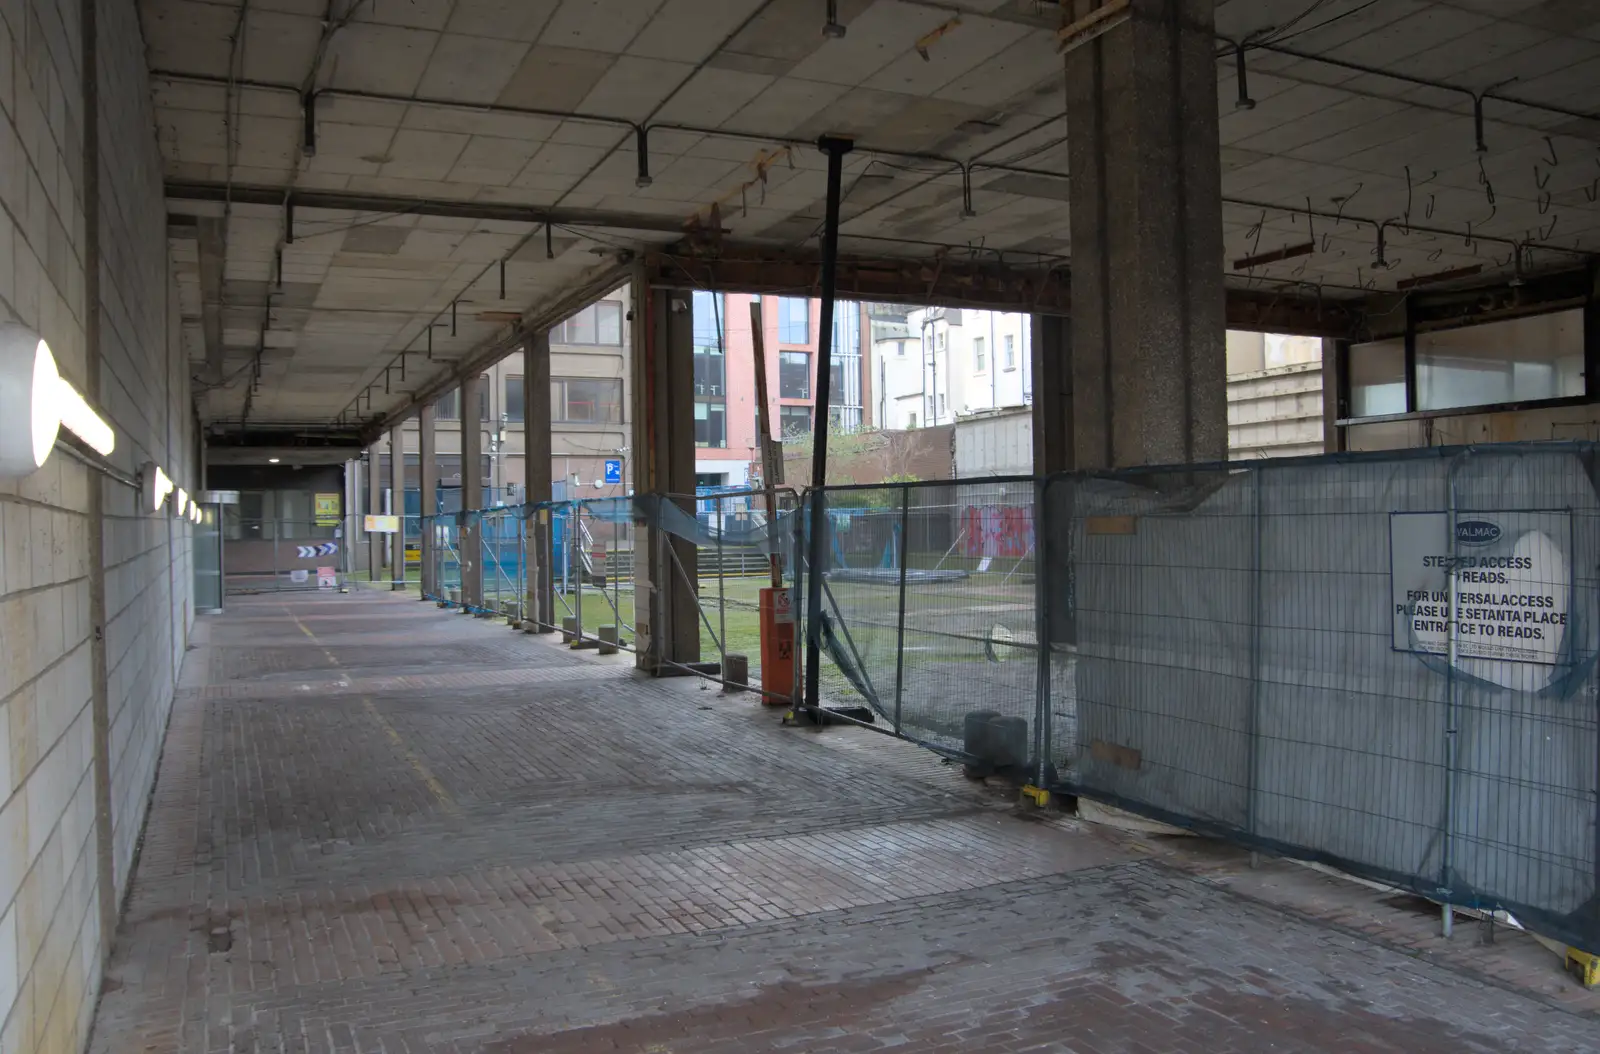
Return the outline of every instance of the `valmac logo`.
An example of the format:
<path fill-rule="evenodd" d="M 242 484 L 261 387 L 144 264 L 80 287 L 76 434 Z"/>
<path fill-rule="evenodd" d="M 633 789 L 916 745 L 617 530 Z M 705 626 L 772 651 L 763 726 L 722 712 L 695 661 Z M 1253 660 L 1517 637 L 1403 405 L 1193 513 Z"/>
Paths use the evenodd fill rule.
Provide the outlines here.
<path fill-rule="evenodd" d="M 1491 522 L 1479 520 L 1465 520 L 1457 522 L 1455 529 L 1457 543 L 1468 546 L 1482 546 L 1491 544 L 1501 539 L 1502 531 L 1498 525 Z"/>

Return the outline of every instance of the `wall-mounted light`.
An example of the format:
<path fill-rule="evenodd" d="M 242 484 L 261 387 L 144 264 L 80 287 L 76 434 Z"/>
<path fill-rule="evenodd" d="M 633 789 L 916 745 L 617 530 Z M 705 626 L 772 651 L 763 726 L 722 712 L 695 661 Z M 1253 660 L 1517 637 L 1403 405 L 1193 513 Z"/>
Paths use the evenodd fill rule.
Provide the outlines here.
<path fill-rule="evenodd" d="M 100 456 L 109 456 L 115 447 L 115 433 L 111 426 L 94 411 L 70 383 L 60 376 L 53 355 L 44 339 L 30 329 L 14 322 L 0 324 L 0 478 L 21 478 L 32 474 L 45 464 L 63 425 Z"/>
<path fill-rule="evenodd" d="M 271 457 L 267 459 L 269 464 L 276 464 L 280 463 L 280 459 L 276 457 Z"/>
<path fill-rule="evenodd" d="M 147 462 L 142 468 L 140 474 L 142 505 L 146 512 L 158 512 L 174 489 L 174 485 L 163 469 L 151 462 Z"/>

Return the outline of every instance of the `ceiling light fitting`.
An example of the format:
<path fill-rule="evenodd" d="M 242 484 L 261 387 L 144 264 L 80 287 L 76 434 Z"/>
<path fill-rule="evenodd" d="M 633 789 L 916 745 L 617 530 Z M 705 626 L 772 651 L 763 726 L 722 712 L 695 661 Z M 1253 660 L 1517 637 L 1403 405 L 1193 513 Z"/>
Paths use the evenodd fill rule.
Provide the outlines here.
<path fill-rule="evenodd" d="M 822 37 L 830 39 L 842 39 L 846 34 L 846 27 L 839 21 L 837 0 L 827 0 L 825 23 L 822 29 Z"/>
<path fill-rule="evenodd" d="M 307 92 L 302 98 L 303 118 L 303 152 L 306 157 L 315 157 L 317 152 L 315 107 L 316 103 L 316 92 Z"/>
<path fill-rule="evenodd" d="M 1315 242 L 1309 242 L 1299 245 L 1286 247 L 1276 250 L 1235 260 L 1232 266 L 1237 271 L 1250 269 L 1254 267 L 1309 255 L 1315 251 Z"/>
<path fill-rule="evenodd" d="M 1396 282 L 1396 291 L 1404 291 L 1425 286 L 1473 276 L 1482 272 L 1483 264 L 1475 264 L 1425 275 L 1421 275 Z"/>
<path fill-rule="evenodd" d="M 1235 45 L 1237 96 L 1234 106 L 1236 110 L 1253 110 L 1256 106 L 1256 102 L 1249 96 L 1247 78 L 1247 68 L 1244 45 L 1241 41 Z"/>
<path fill-rule="evenodd" d="M 643 126 L 636 128 L 636 148 L 637 164 L 636 187 L 643 189 L 652 185 L 653 181 L 649 168 L 649 162 L 647 130 Z"/>

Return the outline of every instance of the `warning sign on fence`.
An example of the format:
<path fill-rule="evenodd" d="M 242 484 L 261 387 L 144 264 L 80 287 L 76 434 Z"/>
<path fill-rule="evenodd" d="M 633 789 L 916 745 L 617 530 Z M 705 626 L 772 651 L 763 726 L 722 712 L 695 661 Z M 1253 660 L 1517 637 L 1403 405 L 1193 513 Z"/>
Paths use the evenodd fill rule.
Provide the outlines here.
<path fill-rule="evenodd" d="M 1441 656 L 1450 653 L 1453 621 L 1457 657 L 1546 664 L 1559 663 L 1569 618 L 1571 516 L 1565 512 L 1457 513 L 1454 545 L 1449 538 L 1449 513 L 1396 513 L 1391 516 L 1391 576 L 1394 649 Z"/>

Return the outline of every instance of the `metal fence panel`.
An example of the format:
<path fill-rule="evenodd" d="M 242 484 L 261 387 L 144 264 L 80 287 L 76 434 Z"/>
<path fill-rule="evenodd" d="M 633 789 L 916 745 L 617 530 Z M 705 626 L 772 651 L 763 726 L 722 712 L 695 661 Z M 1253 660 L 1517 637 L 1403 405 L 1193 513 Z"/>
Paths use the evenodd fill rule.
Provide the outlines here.
<path fill-rule="evenodd" d="M 1587 946 L 1600 945 L 1596 847 L 1600 760 L 1596 631 L 1600 626 L 1600 449 L 1590 444 L 1536 444 L 1059 475 L 1048 479 L 829 488 L 823 613 L 821 694 L 830 705 L 866 705 L 893 731 L 984 768 L 1009 767 L 1057 787 L 1291 856 L 1325 860 L 1455 904 L 1506 908 L 1540 931 Z"/>
<path fill-rule="evenodd" d="M 1071 603 L 1074 735 L 1053 737 L 1054 759 L 1073 789 L 1297 855 L 1325 859 L 1461 905 L 1502 906 L 1553 934 L 1596 942 L 1600 924 L 1590 903 L 1596 891 L 1596 627 L 1600 529 L 1592 448 L 1524 446 L 1451 451 L 1442 455 L 1351 458 L 1051 480 L 1070 495 L 1071 519 L 1051 527 L 1073 556 Z"/>

